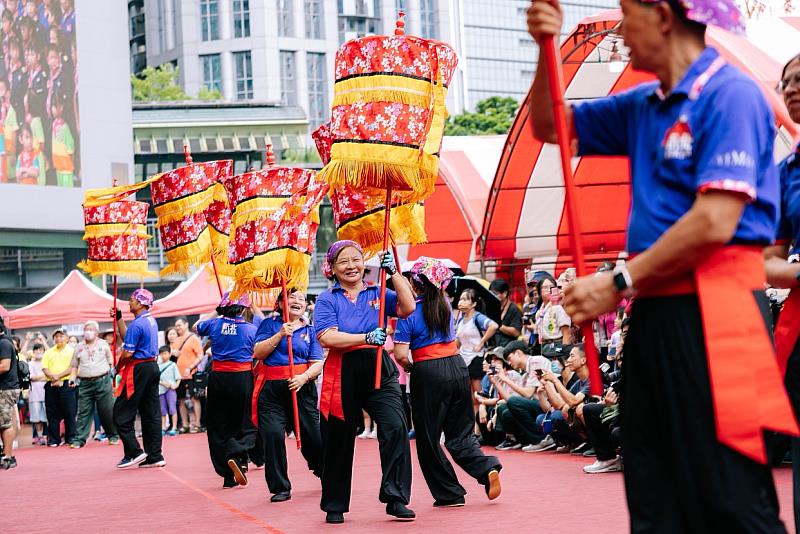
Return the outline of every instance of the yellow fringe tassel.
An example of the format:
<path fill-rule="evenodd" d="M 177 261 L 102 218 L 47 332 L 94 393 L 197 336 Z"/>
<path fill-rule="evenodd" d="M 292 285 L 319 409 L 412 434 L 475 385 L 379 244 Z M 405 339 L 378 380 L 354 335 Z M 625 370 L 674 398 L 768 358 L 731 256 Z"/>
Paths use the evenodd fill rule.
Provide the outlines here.
<path fill-rule="evenodd" d="M 147 239 L 151 237 L 146 231 L 146 225 L 136 224 L 114 223 L 108 224 L 101 224 L 86 226 L 83 241 L 103 237 L 115 237 L 124 235 L 137 237 Z"/>
<path fill-rule="evenodd" d="M 259 292 L 281 286 L 282 281 L 286 281 L 287 287 L 293 287 L 303 291 L 307 289 L 309 282 L 308 270 L 310 263 L 310 255 L 290 249 L 278 249 L 259 256 L 235 266 L 236 287 L 234 291 L 236 295 L 252 291 Z"/>
<path fill-rule="evenodd" d="M 187 274 L 192 266 L 199 266 L 211 261 L 211 239 L 209 229 L 205 228 L 196 240 L 190 243 L 175 248 L 165 252 L 165 258 L 170 263 L 161 270 L 161 277 L 179 273 Z"/>
<path fill-rule="evenodd" d="M 230 237 L 216 230 L 213 226 L 209 225 L 209 229 L 211 241 L 211 250 L 217 270 L 218 274 L 234 277 L 234 269 L 228 262 L 228 251 L 230 243 Z"/>
<path fill-rule="evenodd" d="M 427 237 L 424 225 L 424 207 L 418 204 L 400 206 L 392 208 L 390 219 L 390 242 L 397 244 L 421 244 L 427 242 Z M 338 238 L 356 241 L 363 247 L 366 256 L 371 256 L 383 249 L 383 235 L 385 209 L 347 222 L 337 230 Z"/>
<path fill-rule="evenodd" d="M 291 220 L 301 215 L 302 206 L 306 203 L 306 198 L 302 196 L 299 200 L 299 204 L 290 204 L 291 197 L 270 199 L 264 198 L 256 198 L 245 201 L 239 204 L 236 210 L 233 214 L 232 226 L 239 226 L 249 222 L 261 221 L 267 218 L 273 212 L 286 204 L 287 209 L 283 220 Z M 319 217 L 318 208 L 311 211 L 311 221 L 315 223 L 319 224 Z"/>
<path fill-rule="evenodd" d="M 157 273 L 148 270 L 148 262 L 144 260 L 114 261 L 100 261 L 87 259 L 78 263 L 77 267 L 89 275 L 94 276 L 103 275 L 137 277 L 152 277 L 157 276 Z"/>
<path fill-rule="evenodd" d="M 158 226 L 179 221 L 187 216 L 205 212 L 212 202 L 213 196 L 211 190 L 207 190 L 176 200 L 155 207 L 154 210 L 158 218 Z"/>
<path fill-rule="evenodd" d="M 438 157 L 435 170 L 424 169 L 417 166 L 408 166 L 384 162 L 333 159 L 320 171 L 318 176 L 320 180 L 325 180 L 334 188 L 347 185 L 361 191 L 374 190 L 375 196 L 381 200 L 385 200 L 385 191 L 388 184 L 392 184 L 392 188 L 396 193 L 395 198 L 400 198 L 405 203 L 421 202 L 433 194 L 438 171 Z"/>
<path fill-rule="evenodd" d="M 391 88 L 375 88 L 355 89 L 348 92 L 336 92 L 333 102 L 332 107 L 373 102 L 382 102 L 397 103 L 414 106 L 425 109 L 430 105 L 430 95 L 431 91 L 430 86 L 426 92 L 420 92 Z"/>
<path fill-rule="evenodd" d="M 123 199 L 133 193 L 147 187 L 153 182 L 161 176 L 159 174 L 139 183 L 108 188 L 100 188 L 90 189 L 85 192 L 84 203 L 84 207 L 93 207 L 108 204 L 115 201 Z"/>

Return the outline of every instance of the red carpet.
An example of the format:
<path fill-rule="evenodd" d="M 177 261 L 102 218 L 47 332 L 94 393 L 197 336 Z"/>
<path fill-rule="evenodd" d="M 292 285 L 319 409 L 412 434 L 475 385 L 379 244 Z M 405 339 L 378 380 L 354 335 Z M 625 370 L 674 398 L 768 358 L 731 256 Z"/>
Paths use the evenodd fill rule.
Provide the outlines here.
<path fill-rule="evenodd" d="M 205 435 L 187 435 L 164 439 L 164 450 L 168 465 L 163 469 L 133 469 L 119 472 L 114 466 L 122 455 L 122 447 L 93 443 L 83 449 L 26 448 L 17 452 L 19 468 L 0 472 L 0 493 L 7 504 L 11 495 L 15 506 L 4 506 L 2 533 L 30 532 L 51 526 L 64 533 L 109 532 L 144 534 L 163 530 L 196 534 L 200 532 L 330 532 L 336 530 L 351 532 L 401 531 L 406 532 L 516 532 L 520 529 L 543 532 L 582 532 L 618 534 L 628 531 L 622 474 L 586 475 L 580 469 L 587 459 L 552 453 L 527 454 L 517 451 L 498 453 L 503 463 L 503 495 L 495 502 L 487 502 L 482 488 L 456 467 L 459 478 L 469 493 L 465 508 L 435 509 L 414 455 L 414 477 L 411 507 L 418 513 L 414 523 L 392 522 L 377 499 L 380 474 L 376 440 L 357 440 L 357 447 L 351 510 L 342 526 L 326 525 L 319 504 L 319 482 L 306 468 L 293 440 L 287 441 L 293 497 L 288 503 L 270 504 L 262 471 L 251 471 L 248 487 L 223 490 L 208 458 Z M 775 471 L 784 522 L 791 531 L 791 470 L 784 468 Z M 48 517 L 55 512 L 56 524 Z"/>

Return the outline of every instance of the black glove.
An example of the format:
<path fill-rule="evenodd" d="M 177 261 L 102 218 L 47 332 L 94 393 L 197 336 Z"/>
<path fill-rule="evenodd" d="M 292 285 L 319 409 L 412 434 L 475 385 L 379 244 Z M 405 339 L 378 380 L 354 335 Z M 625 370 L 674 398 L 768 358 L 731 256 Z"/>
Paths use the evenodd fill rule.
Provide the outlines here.
<path fill-rule="evenodd" d="M 118 309 L 117 311 L 116 309 L 116 320 L 118 321 L 122 319 L 122 311 Z"/>
<path fill-rule="evenodd" d="M 393 255 L 391 251 L 386 251 L 381 253 L 381 258 L 380 267 L 386 271 L 389 276 L 392 276 L 397 273 L 397 269 Z"/>
<path fill-rule="evenodd" d="M 369 345 L 382 346 L 386 342 L 387 336 L 385 329 L 381 328 L 376 328 L 376 329 L 366 334 L 365 339 L 365 343 Z"/>

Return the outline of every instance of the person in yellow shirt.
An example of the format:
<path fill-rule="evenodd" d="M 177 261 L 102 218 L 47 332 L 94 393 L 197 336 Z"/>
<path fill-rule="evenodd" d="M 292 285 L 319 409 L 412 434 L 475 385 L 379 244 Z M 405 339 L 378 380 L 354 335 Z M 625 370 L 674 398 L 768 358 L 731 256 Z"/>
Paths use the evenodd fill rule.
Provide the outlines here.
<path fill-rule="evenodd" d="M 45 386 L 45 405 L 48 423 L 48 446 L 56 447 L 63 443 L 71 443 L 74 438 L 75 432 L 77 401 L 77 391 L 75 387 L 75 383 L 69 380 L 73 355 L 73 348 L 67 343 L 68 337 L 63 329 L 58 329 L 52 334 L 55 345 L 46 351 L 42 359 L 42 371 L 47 379 Z M 64 420 L 65 436 L 65 441 L 61 441 L 60 430 L 60 422 Z"/>

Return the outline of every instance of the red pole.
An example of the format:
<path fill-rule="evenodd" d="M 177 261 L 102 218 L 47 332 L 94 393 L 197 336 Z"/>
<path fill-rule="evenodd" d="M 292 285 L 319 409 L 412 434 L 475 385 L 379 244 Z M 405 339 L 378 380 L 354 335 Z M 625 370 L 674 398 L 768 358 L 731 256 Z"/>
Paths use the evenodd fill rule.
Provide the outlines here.
<path fill-rule="evenodd" d="M 571 236 L 571 247 L 578 277 L 588 275 L 585 263 L 580 216 L 577 206 L 576 194 L 571 165 L 571 140 L 566 118 L 561 63 L 554 36 L 546 36 L 541 45 L 548 73 L 549 90 L 552 103 L 553 113 L 561 160 L 565 191 L 565 204 Z M 591 321 L 586 321 L 581 326 L 584 337 L 584 344 L 590 375 L 590 392 L 594 395 L 602 395 L 602 378 L 600 373 L 598 352 L 595 344 Z"/>
<path fill-rule="evenodd" d="M 115 369 L 116 369 L 118 361 L 117 344 L 117 296 L 118 294 L 117 277 L 115 274 L 113 277 L 113 316 L 114 314 L 113 322 L 112 349 L 114 365 Z"/>
<path fill-rule="evenodd" d="M 391 182 L 387 187 L 385 206 L 384 237 L 383 246 L 383 251 L 388 251 L 389 247 L 390 227 L 390 221 L 392 194 Z M 380 293 L 379 316 L 379 328 L 385 328 L 385 302 L 387 281 L 385 269 L 381 269 L 380 276 Z M 376 356 L 375 383 L 375 389 L 380 389 L 381 381 L 381 377 L 383 346 L 377 347 Z"/>
<path fill-rule="evenodd" d="M 301 440 L 299 418 L 297 395 L 297 390 L 291 390 L 292 399 L 293 415 L 297 449 L 301 449 Z M 288 305 L 288 294 L 285 280 L 282 280 L 283 319 L 285 324 L 289 322 Z M 289 366 L 289 373 L 291 377 L 295 377 L 294 366 L 293 350 L 292 335 L 287 338 Z"/>
<path fill-rule="evenodd" d="M 223 294 L 223 292 L 216 264 L 213 254 L 211 254 L 211 262 L 213 269 L 220 298 L 222 298 Z"/>

